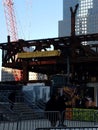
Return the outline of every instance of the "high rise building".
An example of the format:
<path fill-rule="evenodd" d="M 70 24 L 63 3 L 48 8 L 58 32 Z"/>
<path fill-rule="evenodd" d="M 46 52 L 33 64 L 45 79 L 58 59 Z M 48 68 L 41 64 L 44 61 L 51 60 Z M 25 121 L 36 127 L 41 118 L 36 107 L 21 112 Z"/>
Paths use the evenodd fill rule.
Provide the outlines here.
<path fill-rule="evenodd" d="M 70 7 L 74 8 L 75 6 L 78 2 L 78 0 L 63 0 L 63 20 L 61 21 L 59 21 L 59 32 L 58 30 L 59 34 L 60 37 L 65 36 L 70 36 L 71 32 L 71 16 Z"/>
<path fill-rule="evenodd" d="M 59 21 L 59 35 L 60 37 L 65 36 L 70 36 L 71 34 L 71 15 L 70 8 L 71 6 L 74 10 L 76 4 L 80 4 L 79 5 L 76 15 L 76 19 L 75 30 L 76 35 L 87 34 L 98 33 L 98 6 L 97 6 L 98 4 L 98 0 L 63 0 L 63 20 L 61 21 Z"/>

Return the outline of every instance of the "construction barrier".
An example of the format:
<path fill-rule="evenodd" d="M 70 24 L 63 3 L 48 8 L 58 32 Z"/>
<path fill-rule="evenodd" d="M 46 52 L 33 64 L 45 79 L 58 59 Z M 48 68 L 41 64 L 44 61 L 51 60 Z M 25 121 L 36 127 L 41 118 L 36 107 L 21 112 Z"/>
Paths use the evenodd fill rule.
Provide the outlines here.
<path fill-rule="evenodd" d="M 90 128 L 86 127 L 81 127 L 83 128 L 80 127 L 76 127 L 78 128 L 74 127 L 69 127 L 71 128 L 63 127 L 54 127 L 56 128 L 52 127 L 48 127 L 50 128 L 38 128 L 35 130 L 97 130 L 98 128 L 96 127 L 88 127 Z"/>
<path fill-rule="evenodd" d="M 1 118 L 0 125 L 0 130 L 34 130 L 38 128 L 47 128 L 52 127 L 50 128 L 57 127 L 60 125 L 60 121 L 59 114 L 61 113 L 54 111 L 48 111 L 46 112 L 42 111 L 44 112 L 24 113 L 19 114 L 11 113 L 1 113 L 0 118 L 1 116 L 0 120 Z M 66 128 L 75 128 L 79 127 L 83 128 L 83 127 L 87 128 L 92 127 L 92 128 L 97 127 L 97 124 L 98 120 L 97 116 L 96 116 L 97 110 L 95 111 L 88 111 L 89 110 L 85 111 L 82 109 L 81 108 L 79 112 L 79 110 L 74 108 L 74 110 L 72 109 L 67 109 L 65 112 L 64 110 L 65 114 L 64 123 L 63 125 L 68 127 Z M 86 115 L 86 112 L 88 112 Z M 95 112 L 96 112 L 95 114 L 94 112 Z M 69 117 L 68 115 L 69 113 Z"/>

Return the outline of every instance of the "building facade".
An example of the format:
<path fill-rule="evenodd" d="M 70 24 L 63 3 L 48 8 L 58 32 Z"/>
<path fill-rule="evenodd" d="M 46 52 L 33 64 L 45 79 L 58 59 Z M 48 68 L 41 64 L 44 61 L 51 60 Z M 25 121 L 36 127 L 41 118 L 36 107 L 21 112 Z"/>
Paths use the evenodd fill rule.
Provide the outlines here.
<path fill-rule="evenodd" d="M 2 67 L 1 72 L 1 81 L 18 81 L 22 80 L 22 71 L 20 70 L 10 68 L 4 67 Z"/>
<path fill-rule="evenodd" d="M 71 34 L 71 15 L 70 8 L 71 6 L 74 10 L 76 4 L 80 4 L 79 5 L 76 15 L 76 19 L 75 30 L 76 35 L 88 34 L 97 33 L 98 33 L 98 5 L 97 7 L 98 3 L 98 0 L 63 0 L 63 20 L 61 21 L 59 21 L 59 35 L 60 37 L 65 36 L 70 36 Z"/>
<path fill-rule="evenodd" d="M 71 7 L 75 8 L 73 7 L 77 4 L 78 0 L 63 0 L 63 20 L 59 21 L 59 32 L 58 30 L 59 35 L 58 33 L 59 37 L 68 36 L 70 36 L 71 32 L 71 18 L 70 7 Z"/>
<path fill-rule="evenodd" d="M 2 82 L 7 81 L 22 81 L 23 75 L 22 70 L 15 69 L 4 67 L 2 67 L 1 72 L 1 81 L 4 81 Z M 29 72 L 29 76 L 28 79 L 29 81 L 38 80 L 47 80 L 47 75 L 33 72 Z"/>

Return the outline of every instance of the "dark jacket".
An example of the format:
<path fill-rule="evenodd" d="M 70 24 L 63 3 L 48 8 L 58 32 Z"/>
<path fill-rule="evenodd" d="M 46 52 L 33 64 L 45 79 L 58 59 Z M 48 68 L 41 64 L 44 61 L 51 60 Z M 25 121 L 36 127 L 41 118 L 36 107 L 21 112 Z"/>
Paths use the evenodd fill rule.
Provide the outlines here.
<path fill-rule="evenodd" d="M 55 98 L 54 94 L 46 104 L 45 112 L 46 111 L 45 113 L 47 118 L 51 123 L 52 126 L 55 126 L 57 121 L 59 117 L 58 110 L 58 101 L 56 96 Z"/>
<path fill-rule="evenodd" d="M 65 97 L 64 95 L 63 95 L 59 97 L 58 100 L 58 111 L 62 112 L 65 111 L 66 107 L 65 100 L 66 102 Z"/>
<path fill-rule="evenodd" d="M 50 99 L 46 104 L 45 112 L 46 111 L 58 111 L 58 100 L 54 98 L 56 97 L 51 97 Z"/>

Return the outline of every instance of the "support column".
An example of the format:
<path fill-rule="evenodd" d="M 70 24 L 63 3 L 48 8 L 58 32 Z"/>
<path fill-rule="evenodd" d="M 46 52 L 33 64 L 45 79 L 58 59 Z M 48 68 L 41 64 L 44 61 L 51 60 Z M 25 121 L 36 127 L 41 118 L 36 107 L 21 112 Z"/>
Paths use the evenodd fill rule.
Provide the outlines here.
<path fill-rule="evenodd" d="M 69 55 L 71 53 L 73 59 L 74 55 L 75 44 L 77 43 L 75 36 L 76 35 L 75 32 L 76 16 L 77 10 L 78 10 L 79 4 L 77 4 L 76 3 L 75 8 L 74 10 L 71 6 L 70 8 L 71 16 L 71 42 L 70 43 L 72 48 L 74 49 L 70 51 L 72 52 L 68 53 Z M 72 75 L 72 79 L 73 79 L 75 75 L 74 66 L 75 65 L 70 66 L 70 58 L 71 57 L 67 56 L 67 66 L 68 70 L 67 68 L 67 73 L 70 74 L 70 69 L 71 67 Z M 68 80 L 67 82 L 69 82 L 69 76 L 68 77 L 67 81 Z M 74 44 L 73 45 L 73 43 L 74 43 Z M 72 46 L 73 46 L 74 47 L 72 47 Z"/>
<path fill-rule="evenodd" d="M 70 83 L 70 57 L 69 46 L 67 49 L 68 53 L 67 51 L 67 85 L 71 84 Z"/>
<path fill-rule="evenodd" d="M 75 7 L 74 11 L 71 6 L 70 8 L 71 14 L 71 36 L 75 36 L 75 18 L 77 11 L 77 10 L 79 6 L 79 5 L 78 3 Z"/>
<path fill-rule="evenodd" d="M 23 61 L 23 66 L 22 64 L 23 68 L 23 82 L 28 82 L 29 78 L 28 68 L 28 64 L 27 61 Z"/>

